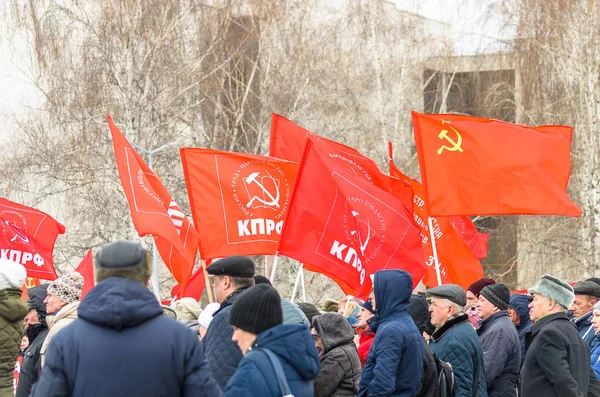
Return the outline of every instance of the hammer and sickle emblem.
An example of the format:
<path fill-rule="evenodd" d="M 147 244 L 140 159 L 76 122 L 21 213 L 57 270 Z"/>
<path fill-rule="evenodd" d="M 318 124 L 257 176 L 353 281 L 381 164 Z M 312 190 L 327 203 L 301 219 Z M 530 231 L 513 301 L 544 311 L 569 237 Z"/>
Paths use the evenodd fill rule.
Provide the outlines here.
<path fill-rule="evenodd" d="M 442 145 L 437 151 L 438 155 L 442 153 L 444 149 L 454 152 L 454 151 L 458 151 L 463 154 L 463 150 L 461 146 L 462 142 L 462 137 L 458 131 L 451 126 L 449 121 L 441 120 L 442 124 L 448 124 L 450 129 L 456 134 L 456 141 L 447 135 L 449 131 L 444 129 L 439 133 L 438 138 L 447 140 L 452 146 L 448 146 Z"/>
<path fill-rule="evenodd" d="M 28 289 L 35 287 L 37 285 L 36 280 L 32 277 L 27 277 L 25 285 Z"/>

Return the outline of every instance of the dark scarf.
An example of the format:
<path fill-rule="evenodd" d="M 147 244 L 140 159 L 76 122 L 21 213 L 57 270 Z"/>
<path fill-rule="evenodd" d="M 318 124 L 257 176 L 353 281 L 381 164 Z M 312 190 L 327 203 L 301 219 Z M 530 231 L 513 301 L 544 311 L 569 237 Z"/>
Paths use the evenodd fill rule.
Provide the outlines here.
<path fill-rule="evenodd" d="M 37 324 L 30 324 L 26 330 L 25 331 L 25 335 L 28 337 L 30 345 L 32 344 L 35 339 L 38 335 L 46 330 L 47 330 L 47 326 L 44 324 L 39 323 Z"/>

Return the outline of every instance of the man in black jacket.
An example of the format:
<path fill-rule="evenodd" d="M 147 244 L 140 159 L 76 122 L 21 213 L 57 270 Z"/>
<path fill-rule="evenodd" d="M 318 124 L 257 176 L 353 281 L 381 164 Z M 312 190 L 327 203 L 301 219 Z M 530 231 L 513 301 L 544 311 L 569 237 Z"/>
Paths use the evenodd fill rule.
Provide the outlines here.
<path fill-rule="evenodd" d="M 595 394 L 598 382 L 590 366 L 590 354 L 587 346 L 569 320 L 566 314 L 567 309 L 572 305 L 574 298 L 573 288 L 563 281 L 550 275 L 545 275 L 540 278 L 537 285 L 527 291 L 535 297 L 530 305 L 530 317 L 535 323 L 531 331 L 526 337 L 526 354 L 522 371 L 521 390 L 520 397 L 582 397 Z"/>
<path fill-rule="evenodd" d="M 26 327 L 25 334 L 28 338 L 30 343 L 24 355 L 19 378 L 19 382 L 16 393 L 16 397 L 26 397 L 30 394 L 33 384 L 38 380 L 41 367 L 41 359 L 40 352 L 44 341 L 49 331 L 46 322 L 46 306 L 44 302 L 47 295 L 48 284 L 47 284 L 28 289 L 28 298 L 27 303 L 29 311 L 26 317 Z"/>

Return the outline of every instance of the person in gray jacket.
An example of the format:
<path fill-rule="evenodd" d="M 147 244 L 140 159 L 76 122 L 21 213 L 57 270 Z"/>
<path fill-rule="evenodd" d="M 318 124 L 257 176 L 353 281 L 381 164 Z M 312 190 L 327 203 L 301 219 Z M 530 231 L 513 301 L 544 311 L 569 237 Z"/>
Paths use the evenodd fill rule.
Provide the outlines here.
<path fill-rule="evenodd" d="M 336 313 L 327 313 L 313 317 L 313 329 L 312 334 L 321 356 L 321 365 L 319 373 L 313 381 L 315 388 L 315 397 L 330 397 L 355 396 L 357 395 L 362 369 L 362 365 L 354 341 L 354 330 L 343 315 Z"/>
<path fill-rule="evenodd" d="M 493 284 L 484 287 L 481 291 L 477 305 L 482 319 L 478 332 L 481 341 L 484 357 L 485 376 L 488 396 L 493 397 L 516 397 L 518 379 L 521 363 L 520 343 L 518 334 L 508 314 L 508 309 L 510 302 L 510 291 L 504 284 Z"/>

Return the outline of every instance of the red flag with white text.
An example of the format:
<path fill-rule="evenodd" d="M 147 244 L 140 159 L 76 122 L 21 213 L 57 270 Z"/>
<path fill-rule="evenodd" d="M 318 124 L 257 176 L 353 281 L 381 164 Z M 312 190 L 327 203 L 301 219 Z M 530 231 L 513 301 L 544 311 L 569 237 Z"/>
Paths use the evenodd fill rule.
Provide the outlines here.
<path fill-rule="evenodd" d="M 20 263 L 26 268 L 28 276 L 48 280 L 55 280 L 57 276 L 53 263 L 53 251 L 57 235 L 65 233 L 65 227 L 46 213 L 5 199 L 0 198 L 0 223 L 1 227 L 0 246 L 0 253 L 1 257 Z"/>
<path fill-rule="evenodd" d="M 176 280 L 185 288 L 193 270 L 198 244 L 198 234 L 178 205 L 173 199 L 156 174 L 150 169 L 112 121 L 108 114 L 107 118 L 113 140 L 116 161 L 122 185 L 129 204 L 133 224 L 140 236 L 151 234 L 155 241 L 159 253 L 165 264 Z"/>
<path fill-rule="evenodd" d="M 275 255 L 285 215 L 289 207 L 293 183 L 298 165 L 288 161 L 258 155 L 197 148 L 184 148 L 180 150 L 194 222 L 200 229 L 208 231 L 200 236 L 200 252 L 203 259 L 219 258 L 231 255 Z"/>
<path fill-rule="evenodd" d="M 324 143 L 318 140 L 308 139 L 305 145 L 288 214 L 284 223 L 279 249 L 280 254 L 299 260 L 335 280 L 339 280 L 353 289 L 356 296 L 366 297 L 371 289 L 370 275 L 379 270 L 393 268 L 405 270 L 412 274 L 414 286 L 420 281 L 424 271 L 423 255 L 419 229 L 415 226 L 410 214 L 404 207 L 401 202 L 385 191 L 366 181 L 330 158 Z"/>

